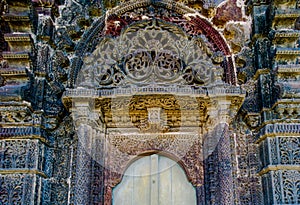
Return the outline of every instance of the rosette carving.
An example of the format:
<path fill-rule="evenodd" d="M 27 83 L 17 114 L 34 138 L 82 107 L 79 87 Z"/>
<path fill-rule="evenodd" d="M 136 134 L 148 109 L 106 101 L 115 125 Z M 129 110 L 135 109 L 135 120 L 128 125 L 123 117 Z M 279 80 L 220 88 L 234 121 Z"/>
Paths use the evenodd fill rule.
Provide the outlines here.
<path fill-rule="evenodd" d="M 207 85 L 215 81 L 214 71 L 218 66 L 210 57 L 212 53 L 206 44 L 207 41 L 203 35 L 197 38 L 189 38 L 184 34 L 175 34 L 163 29 L 156 29 L 157 25 L 152 25 L 142 29 L 137 30 L 131 27 L 124 31 L 121 36 L 114 38 L 107 38 L 103 39 L 96 50 L 90 55 L 84 59 L 84 64 L 78 79 L 78 85 L 83 86 L 98 87 L 110 85 L 125 85 L 132 84 L 139 85 L 173 83 L 179 85 Z"/>

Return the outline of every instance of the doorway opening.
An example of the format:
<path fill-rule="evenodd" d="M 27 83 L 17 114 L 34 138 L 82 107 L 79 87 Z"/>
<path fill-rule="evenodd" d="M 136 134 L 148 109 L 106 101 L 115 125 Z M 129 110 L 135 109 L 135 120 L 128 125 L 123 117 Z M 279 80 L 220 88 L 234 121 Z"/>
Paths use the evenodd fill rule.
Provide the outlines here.
<path fill-rule="evenodd" d="M 164 156 L 154 154 L 149 156 L 145 156 L 135 161 L 128 167 L 123 176 L 122 182 L 113 189 L 113 205 L 139 205 L 137 204 L 146 205 L 196 205 L 196 190 L 188 180 L 184 171 L 178 163 Z"/>

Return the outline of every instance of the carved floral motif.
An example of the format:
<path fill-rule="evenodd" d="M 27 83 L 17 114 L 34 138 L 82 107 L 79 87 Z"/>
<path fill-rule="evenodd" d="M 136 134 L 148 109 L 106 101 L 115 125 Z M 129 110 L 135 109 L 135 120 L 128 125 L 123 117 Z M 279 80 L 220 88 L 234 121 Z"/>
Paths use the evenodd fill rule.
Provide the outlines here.
<path fill-rule="evenodd" d="M 116 186 L 121 180 L 122 174 L 125 170 L 129 162 L 139 155 L 149 152 L 155 152 L 163 154 L 167 154 L 171 156 L 175 156 L 178 162 L 182 164 L 185 169 L 187 173 L 188 178 L 194 186 L 198 186 L 203 184 L 203 163 L 201 157 L 202 147 L 200 142 L 201 140 L 197 134 L 185 135 L 157 135 L 153 135 L 137 136 L 115 136 L 113 135 L 109 136 L 109 143 L 111 147 L 107 152 L 106 166 L 110 171 L 109 179 L 112 187 Z"/>
<path fill-rule="evenodd" d="M 215 81 L 214 71 L 216 67 L 208 56 L 205 39 L 197 39 L 187 40 L 185 36 L 176 35 L 166 31 L 158 30 L 157 25 L 151 25 L 142 30 L 135 31 L 131 28 L 116 39 L 108 38 L 101 43 L 91 56 L 86 57 L 85 63 L 78 81 L 78 86 L 82 86 L 97 87 L 97 84 L 104 85 L 124 85 L 129 83 L 138 84 L 148 84 L 152 83 L 159 84 L 173 83 L 180 84 L 185 84 L 206 85 Z"/>

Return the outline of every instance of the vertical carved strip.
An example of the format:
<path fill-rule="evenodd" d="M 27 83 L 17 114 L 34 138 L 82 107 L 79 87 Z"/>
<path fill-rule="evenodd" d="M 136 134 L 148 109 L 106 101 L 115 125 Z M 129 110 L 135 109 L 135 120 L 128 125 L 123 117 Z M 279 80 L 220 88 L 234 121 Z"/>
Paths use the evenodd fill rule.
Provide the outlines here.
<path fill-rule="evenodd" d="M 273 193 L 272 192 L 273 196 L 273 200 L 275 204 L 280 203 L 282 201 L 281 194 L 281 175 L 280 171 L 278 172 L 271 172 L 272 177 Z"/>
<path fill-rule="evenodd" d="M 103 138 L 102 140 L 103 134 L 100 133 L 102 132 L 98 132 L 93 140 L 93 153 L 92 168 L 92 172 L 91 193 L 92 197 L 91 195 L 93 201 L 90 203 L 97 204 L 103 204 L 104 202 L 104 174 L 103 157 L 104 153 L 103 152 Z"/>
<path fill-rule="evenodd" d="M 197 201 L 197 205 L 200 205 L 205 204 L 205 189 L 203 184 L 202 186 L 198 186 L 196 187 Z"/>
<path fill-rule="evenodd" d="M 234 204 L 233 190 L 234 190 L 233 184 L 231 155 L 230 138 L 227 124 L 224 130 L 223 135 L 220 140 L 218 148 L 219 173 L 220 200 L 219 203 L 222 204 Z"/>
<path fill-rule="evenodd" d="M 90 138 L 92 137 L 91 128 L 86 125 L 79 127 L 79 138 L 77 150 L 76 169 L 76 178 L 75 182 L 76 186 L 75 191 L 75 204 L 89 204 L 90 202 L 90 190 L 91 168 L 91 153 L 89 153 L 90 143 L 91 142 Z"/>

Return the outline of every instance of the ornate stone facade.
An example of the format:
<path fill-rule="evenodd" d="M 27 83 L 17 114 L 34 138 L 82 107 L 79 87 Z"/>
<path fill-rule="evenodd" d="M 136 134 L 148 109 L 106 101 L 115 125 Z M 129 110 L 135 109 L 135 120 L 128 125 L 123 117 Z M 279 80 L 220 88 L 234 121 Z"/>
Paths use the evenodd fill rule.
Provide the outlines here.
<path fill-rule="evenodd" d="M 298 1 L 220 0 L 132 0 L 128 1 L 84 0 L 0 0 L 0 204 L 112 204 L 112 190 L 121 182 L 123 174 L 133 161 L 145 155 L 158 154 L 166 156 L 177 162 L 183 168 L 188 180 L 196 190 L 197 204 L 300 204 L 300 124 L 299 120 L 300 106 L 299 22 L 300 14 Z"/>

